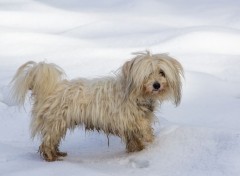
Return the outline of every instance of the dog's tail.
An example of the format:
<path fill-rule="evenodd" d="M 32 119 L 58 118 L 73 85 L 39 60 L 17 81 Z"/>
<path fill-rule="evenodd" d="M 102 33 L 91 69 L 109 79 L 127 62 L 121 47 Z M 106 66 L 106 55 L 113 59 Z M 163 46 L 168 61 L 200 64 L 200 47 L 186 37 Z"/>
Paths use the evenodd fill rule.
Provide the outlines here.
<path fill-rule="evenodd" d="M 25 99 L 28 91 L 31 90 L 32 92 L 32 97 L 37 99 L 39 101 L 43 100 L 55 89 L 57 84 L 62 80 L 64 73 L 61 68 L 54 64 L 48 64 L 44 62 L 37 63 L 32 61 L 29 61 L 21 66 L 17 71 L 11 82 L 12 86 L 11 94 L 13 99 L 16 103 L 21 106 L 24 105 Z"/>

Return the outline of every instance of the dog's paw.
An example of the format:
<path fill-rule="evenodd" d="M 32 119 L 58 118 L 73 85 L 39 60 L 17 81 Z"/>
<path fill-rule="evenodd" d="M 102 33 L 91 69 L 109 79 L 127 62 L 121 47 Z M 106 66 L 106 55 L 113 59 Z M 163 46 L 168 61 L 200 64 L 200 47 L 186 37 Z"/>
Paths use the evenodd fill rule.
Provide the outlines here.
<path fill-rule="evenodd" d="M 58 151 L 57 154 L 57 156 L 62 157 L 66 157 L 67 155 L 67 153 L 66 152 L 62 152 Z"/>

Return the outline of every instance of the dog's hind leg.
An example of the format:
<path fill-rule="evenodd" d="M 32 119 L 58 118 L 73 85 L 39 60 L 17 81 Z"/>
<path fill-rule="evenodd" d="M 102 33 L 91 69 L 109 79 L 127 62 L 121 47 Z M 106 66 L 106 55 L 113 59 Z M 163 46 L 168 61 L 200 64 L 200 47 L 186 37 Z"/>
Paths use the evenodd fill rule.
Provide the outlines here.
<path fill-rule="evenodd" d="M 57 160 L 58 157 L 54 148 L 54 147 L 49 146 L 47 143 L 48 142 L 42 142 L 42 143 L 39 148 L 40 155 L 47 161 L 53 161 Z"/>
<path fill-rule="evenodd" d="M 55 161 L 59 159 L 59 157 L 62 157 L 67 156 L 67 153 L 59 151 L 58 145 L 59 147 L 60 139 L 59 142 L 54 142 L 55 140 L 54 141 L 50 139 L 51 140 L 44 140 L 40 146 L 39 149 L 41 156 L 47 161 Z M 58 144 L 55 144 L 56 143 Z"/>
<path fill-rule="evenodd" d="M 65 152 L 61 152 L 59 149 L 59 145 L 57 145 L 55 150 L 58 157 L 63 157 L 67 156 L 67 153 Z"/>
<path fill-rule="evenodd" d="M 43 158 L 47 161 L 53 161 L 58 160 L 59 157 L 66 156 L 67 154 L 67 153 L 59 151 L 59 146 L 61 139 L 62 138 L 64 137 L 66 133 L 66 129 L 67 129 L 65 124 L 62 119 L 54 122 L 52 126 L 47 126 L 50 128 L 46 128 L 47 130 L 43 132 L 42 131 L 43 136 L 42 139 L 42 143 L 39 148 L 40 153 Z"/>

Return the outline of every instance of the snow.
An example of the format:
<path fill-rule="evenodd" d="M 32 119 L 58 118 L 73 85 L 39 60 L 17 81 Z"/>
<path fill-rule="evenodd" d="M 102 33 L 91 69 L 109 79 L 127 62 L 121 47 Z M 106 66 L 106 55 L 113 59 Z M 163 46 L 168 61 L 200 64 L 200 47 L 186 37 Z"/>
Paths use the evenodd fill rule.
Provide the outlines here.
<path fill-rule="evenodd" d="M 0 141 L 0 175 L 8 176 L 57 175 L 62 176 L 73 175 L 126 175 L 141 176 L 145 175 L 180 176 L 192 175 L 197 176 L 240 176 L 240 23 L 240 1 L 232 0 L 204 0 L 198 1 L 158 0 L 110 0 L 95 1 L 83 0 L 51 0 L 0 0 Z M 132 57 L 131 53 L 148 49 L 154 53 L 168 53 L 179 60 L 184 66 L 186 75 L 183 84 L 183 97 L 181 105 L 176 108 L 168 102 L 162 105 L 156 113 L 158 119 L 154 125 L 156 140 L 143 151 L 136 153 L 129 154 L 125 152 L 125 147 L 119 138 L 112 136 L 108 139 L 104 134 L 95 132 L 86 132 L 81 128 L 67 134 L 66 139 L 62 142 L 61 149 L 68 152 L 68 156 L 62 161 L 49 163 L 42 160 L 37 152 L 40 141 L 30 139 L 29 127 L 31 106 L 29 101 L 21 111 L 9 97 L 9 83 L 16 70 L 20 65 L 29 60 L 54 62 L 65 70 L 69 78 L 84 77 L 92 78 L 111 74 L 115 70 L 119 68 L 124 62 Z"/>

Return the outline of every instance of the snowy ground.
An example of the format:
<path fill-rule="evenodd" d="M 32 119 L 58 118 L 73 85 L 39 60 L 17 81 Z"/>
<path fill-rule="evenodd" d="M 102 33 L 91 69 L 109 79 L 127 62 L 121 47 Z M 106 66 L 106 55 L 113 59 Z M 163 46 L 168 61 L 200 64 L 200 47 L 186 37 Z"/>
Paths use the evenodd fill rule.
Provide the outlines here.
<path fill-rule="evenodd" d="M 199 1 L 177 0 L 105 0 L 99 1 L 79 0 L 0 0 L 0 165 L 0 176 L 27 176 L 40 175 L 49 176 L 56 175 L 60 176 L 89 175 L 124 175 L 141 176 L 145 175 L 178 176 L 223 176 L 240 176 L 240 26 L 240 1 L 234 0 L 203 0 Z M 131 53 L 136 51 L 148 49 L 155 53 L 166 52 L 175 57 L 183 64 L 186 74 L 183 90 L 183 97 L 181 105 L 176 108 L 167 102 L 156 113 L 159 121 L 154 125 L 156 138 L 155 142 L 142 152 L 131 154 L 125 153 L 124 146 L 118 138 L 110 136 L 110 147 L 105 135 L 96 133 L 86 133 L 80 129 L 68 134 L 61 147 L 69 155 L 62 161 L 49 163 L 42 160 L 37 153 L 39 141 L 30 139 L 29 131 L 30 111 L 30 103 L 26 104 L 25 109 L 19 110 L 10 100 L 8 96 L 9 90 L 8 84 L 17 68 L 26 61 L 31 60 L 39 61 L 46 60 L 60 65 L 66 72 L 69 78 L 82 77 L 93 77 L 107 75 L 118 68 L 127 60 L 132 57 Z"/>

